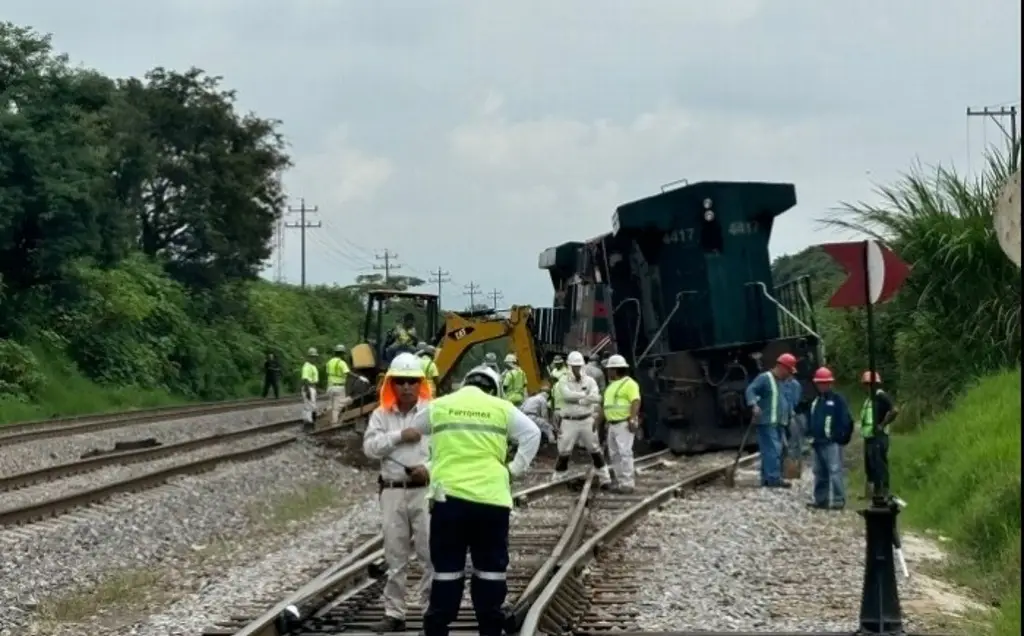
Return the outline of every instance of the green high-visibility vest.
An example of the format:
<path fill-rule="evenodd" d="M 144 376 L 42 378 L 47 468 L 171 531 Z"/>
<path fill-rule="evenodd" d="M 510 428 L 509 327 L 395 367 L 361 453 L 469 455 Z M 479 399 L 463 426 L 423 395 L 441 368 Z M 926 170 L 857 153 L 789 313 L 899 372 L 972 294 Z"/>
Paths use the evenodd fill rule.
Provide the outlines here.
<path fill-rule="evenodd" d="M 830 415 L 826 415 L 824 425 L 824 434 L 826 438 L 831 439 L 832 414 L 828 414 Z M 819 398 L 817 397 L 812 401 L 810 414 L 812 417 L 816 410 L 816 408 L 819 402 Z"/>
<path fill-rule="evenodd" d="M 511 367 L 505 374 L 503 378 L 503 390 L 505 399 L 518 406 L 523 400 L 525 396 L 526 380 L 525 372 L 520 367 Z"/>
<path fill-rule="evenodd" d="M 345 384 L 347 376 L 350 371 L 346 362 L 340 356 L 329 359 L 326 365 L 327 379 L 328 386 L 336 386 Z"/>
<path fill-rule="evenodd" d="M 629 419 L 632 401 L 640 399 L 640 391 L 638 383 L 632 377 L 626 376 L 608 384 L 603 395 L 603 409 L 605 420 L 612 423 L 618 423 Z"/>
<path fill-rule="evenodd" d="M 775 377 L 770 371 L 766 371 L 763 375 L 767 377 L 770 389 L 768 416 L 767 424 L 780 424 L 779 417 L 779 390 L 778 383 Z"/>
<path fill-rule="evenodd" d="M 507 401 L 487 394 L 475 386 L 466 386 L 453 393 L 430 402 L 428 408 L 430 428 L 432 488 L 443 490 L 445 497 L 450 496 L 468 501 L 511 508 L 513 504 L 508 470 L 505 463 L 507 455 L 509 431 L 515 407 Z"/>
<path fill-rule="evenodd" d="M 873 437 L 875 433 L 874 424 L 874 419 L 873 398 L 870 396 L 865 399 L 862 407 L 860 416 L 861 424 L 861 434 L 864 439 L 869 439 Z M 881 432 L 886 435 L 889 433 L 888 426 L 883 426 Z M 882 389 L 877 389 L 875 394 L 876 396 L 882 393 Z"/>

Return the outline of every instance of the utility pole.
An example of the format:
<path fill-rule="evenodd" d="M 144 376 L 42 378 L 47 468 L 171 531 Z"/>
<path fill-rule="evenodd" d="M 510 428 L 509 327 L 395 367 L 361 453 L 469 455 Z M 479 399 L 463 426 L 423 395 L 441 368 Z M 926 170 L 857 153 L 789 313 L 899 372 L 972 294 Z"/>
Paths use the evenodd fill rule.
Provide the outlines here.
<path fill-rule="evenodd" d="M 373 270 L 384 271 L 384 283 L 386 287 L 390 287 L 391 275 L 392 270 L 400 269 L 402 266 L 393 262 L 399 256 L 385 249 L 383 254 L 375 255 L 375 258 L 383 261 L 383 265 L 373 265 Z"/>
<path fill-rule="evenodd" d="M 480 293 L 480 289 L 479 285 L 472 281 L 469 284 L 464 286 L 464 295 L 469 296 L 470 302 L 469 309 L 471 310 L 475 308 L 476 304 L 475 300 L 477 295 Z"/>
<path fill-rule="evenodd" d="M 298 228 L 300 232 L 301 272 L 301 287 L 306 287 L 306 230 L 321 228 L 323 224 L 319 221 L 313 222 L 307 222 L 306 217 L 307 214 L 318 212 L 318 206 L 307 207 L 304 198 L 300 198 L 300 208 L 288 207 L 288 214 L 297 213 L 300 215 L 300 221 L 296 223 L 285 223 L 285 228 Z"/>
<path fill-rule="evenodd" d="M 275 260 L 275 282 L 282 283 L 284 279 L 283 272 L 283 255 L 285 243 L 285 228 L 283 215 L 279 217 L 275 226 L 275 252 L 274 256 Z"/>
<path fill-rule="evenodd" d="M 502 292 L 495 288 L 488 294 L 492 301 L 492 307 L 496 312 L 498 308 L 498 301 L 503 298 Z"/>
<path fill-rule="evenodd" d="M 1017 141 L 1017 122 L 1018 108 L 1015 106 L 1002 106 L 997 109 L 988 107 L 980 109 L 967 108 L 966 113 L 967 117 L 987 117 L 991 119 L 1009 140 L 1012 148 Z M 1013 153 L 1011 160 L 1011 171 L 1015 170 L 1017 160 L 1016 153 Z M 1010 121 L 1009 127 L 1009 131 L 1004 127 L 1001 120 L 1008 116 Z"/>
<path fill-rule="evenodd" d="M 442 288 L 443 284 L 451 282 L 450 273 L 439 266 L 437 269 L 430 272 L 430 277 L 429 282 L 437 284 L 438 303 L 440 307 Z"/>

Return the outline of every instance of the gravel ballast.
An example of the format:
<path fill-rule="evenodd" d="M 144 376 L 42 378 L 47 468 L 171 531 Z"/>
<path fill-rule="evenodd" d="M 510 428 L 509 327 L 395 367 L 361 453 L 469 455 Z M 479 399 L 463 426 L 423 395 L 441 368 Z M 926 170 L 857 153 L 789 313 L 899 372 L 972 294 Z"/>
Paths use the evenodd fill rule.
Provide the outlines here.
<path fill-rule="evenodd" d="M 313 484 L 328 484 L 341 494 L 339 505 L 364 500 L 374 494 L 374 474 L 347 466 L 308 443 L 299 442 L 263 459 L 222 465 L 213 472 L 174 479 L 169 485 L 140 493 L 120 495 L 101 505 L 28 526 L 0 529 L 0 625 L 11 634 L 33 633 L 16 629 L 35 619 L 29 612 L 47 597 L 59 598 L 104 581 L 108 573 L 144 569 L 187 571 L 191 558 L 202 547 L 224 539 L 234 541 L 260 525 L 253 511 L 279 495 Z M 74 633 L 63 627 L 61 633 Z"/>
<path fill-rule="evenodd" d="M 200 416 L 187 416 L 177 419 L 132 426 L 127 426 L 65 437 L 43 439 L 0 447 L 0 476 L 8 476 L 80 459 L 82 454 L 95 449 L 106 450 L 112 449 L 116 442 L 153 438 L 165 445 L 216 434 L 225 433 L 273 422 L 299 418 L 301 413 L 300 405 L 290 404 Z"/>
<path fill-rule="evenodd" d="M 751 631 L 852 631 L 857 625 L 863 580 L 865 533 L 863 519 L 852 509 L 840 513 L 811 510 L 804 505 L 810 500 L 811 471 L 805 471 L 804 479 L 793 490 L 769 490 L 746 485 L 731 489 L 718 486 L 697 491 L 652 514 L 615 549 L 615 554 L 626 555 L 638 579 L 658 583 L 654 585 L 640 585 L 631 601 L 636 629 L 650 631 L 746 630 Z M 907 581 L 898 576 L 903 606 L 928 607 L 916 576 Z M 934 615 L 905 617 L 905 628 L 914 629 L 934 626 Z"/>

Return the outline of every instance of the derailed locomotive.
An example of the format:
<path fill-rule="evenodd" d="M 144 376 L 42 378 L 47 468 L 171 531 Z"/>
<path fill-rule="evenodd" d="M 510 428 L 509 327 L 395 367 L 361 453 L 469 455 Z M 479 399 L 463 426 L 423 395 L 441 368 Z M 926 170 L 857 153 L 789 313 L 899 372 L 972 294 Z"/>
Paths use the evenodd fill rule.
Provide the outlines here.
<path fill-rule="evenodd" d="M 575 349 L 586 353 L 613 352 L 626 356 L 643 393 L 643 436 L 653 445 L 686 454 L 739 447 L 751 417 L 742 393 L 750 380 L 786 351 L 800 359 L 797 377 L 804 385 L 806 401 L 812 398 L 811 376 L 821 357 L 808 277 L 773 286 L 768 246 L 774 219 L 797 203 L 793 184 L 745 182 L 698 182 L 619 206 L 612 217 L 612 232 L 587 241 L 565 243 L 541 252 L 539 265 L 549 273 L 555 292 L 554 308 L 535 309 L 533 330 L 546 359 Z"/>

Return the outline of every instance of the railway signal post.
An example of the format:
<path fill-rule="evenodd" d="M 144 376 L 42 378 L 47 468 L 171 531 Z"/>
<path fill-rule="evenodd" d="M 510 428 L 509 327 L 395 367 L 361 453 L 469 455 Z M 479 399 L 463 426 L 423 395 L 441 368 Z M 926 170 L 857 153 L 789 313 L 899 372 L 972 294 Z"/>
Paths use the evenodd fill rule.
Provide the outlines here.
<path fill-rule="evenodd" d="M 899 548 L 899 537 L 897 529 L 898 503 L 876 482 L 871 503 L 862 513 L 866 522 L 866 553 L 864 581 L 860 614 L 860 628 L 862 633 L 885 634 L 903 634 L 902 616 L 896 580 L 894 551 Z M 909 267 L 891 250 L 875 241 L 867 240 L 858 242 L 834 243 L 822 245 L 823 250 L 847 270 L 849 277 L 828 302 L 831 308 L 864 306 L 866 314 L 866 327 L 869 381 L 869 403 L 873 409 L 876 389 L 876 369 L 874 333 L 874 305 L 889 300 L 900 288 L 909 274 Z"/>

